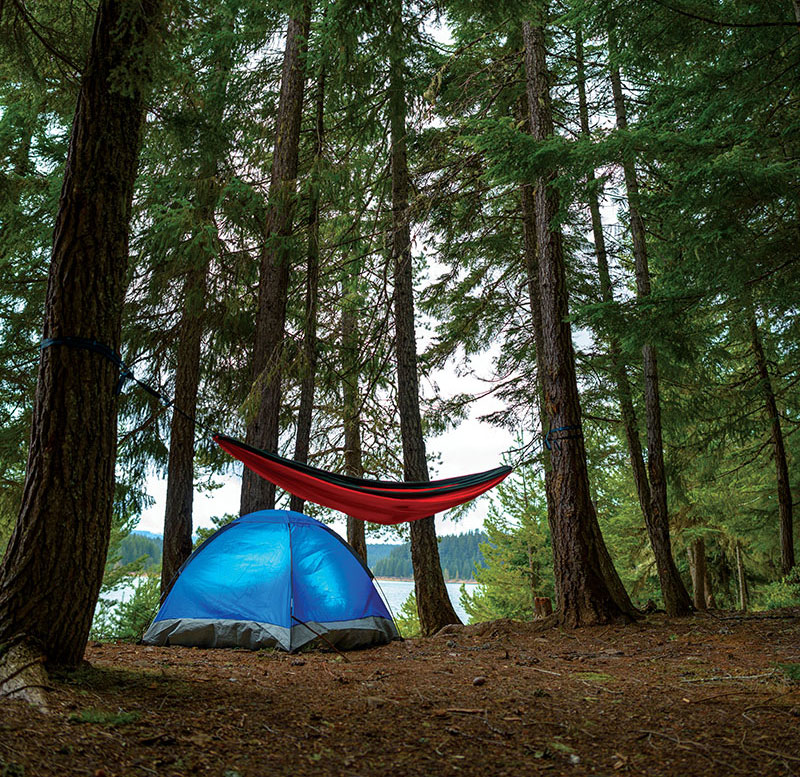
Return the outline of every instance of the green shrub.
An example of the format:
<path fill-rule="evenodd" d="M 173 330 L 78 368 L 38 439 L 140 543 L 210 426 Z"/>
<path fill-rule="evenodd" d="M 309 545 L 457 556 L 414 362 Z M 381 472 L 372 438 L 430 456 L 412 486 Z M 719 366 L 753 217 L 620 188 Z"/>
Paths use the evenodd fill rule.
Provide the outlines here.
<path fill-rule="evenodd" d="M 115 638 L 127 641 L 136 641 L 140 640 L 158 610 L 160 598 L 160 579 L 155 576 L 139 578 L 137 585 L 131 597 L 118 605 L 115 616 Z"/>
<path fill-rule="evenodd" d="M 412 591 L 402 605 L 398 613 L 395 617 L 395 621 L 402 637 L 409 638 L 419 636 L 420 632 L 420 627 L 415 592 L 416 591 Z"/>
<path fill-rule="evenodd" d="M 124 601 L 120 602 L 106 598 L 100 598 L 90 634 L 91 639 L 103 641 L 119 640 L 136 642 L 140 640 L 156 613 L 160 602 L 160 579 L 156 576 L 137 577 L 133 593 Z"/>
<path fill-rule="evenodd" d="M 773 609 L 794 606 L 800 606 L 800 565 L 795 565 L 789 574 L 780 581 L 768 584 L 759 591 L 759 604 L 766 609 Z"/>

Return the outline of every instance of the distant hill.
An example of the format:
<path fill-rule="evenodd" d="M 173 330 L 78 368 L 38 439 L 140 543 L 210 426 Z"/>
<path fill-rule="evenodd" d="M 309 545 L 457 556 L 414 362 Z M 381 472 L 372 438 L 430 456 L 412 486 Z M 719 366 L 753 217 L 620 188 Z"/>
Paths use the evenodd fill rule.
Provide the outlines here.
<path fill-rule="evenodd" d="M 131 533 L 136 534 L 144 536 L 153 539 L 157 540 L 162 543 L 163 539 L 163 535 L 162 534 L 141 530 L 136 530 Z"/>
<path fill-rule="evenodd" d="M 387 557 L 395 550 L 404 547 L 402 544 L 367 544 L 367 553 L 368 565 L 371 569 L 379 561 Z"/>
<path fill-rule="evenodd" d="M 440 538 L 439 549 L 442 567 L 446 579 L 474 579 L 475 567 L 485 565 L 478 546 L 488 538 L 481 532 L 475 531 L 466 534 L 445 536 Z M 413 570 L 411 565 L 410 544 L 367 544 L 368 565 L 376 577 L 413 577 Z M 120 548 L 124 565 L 144 556 L 148 557 L 145 563 L 146 570 L 155 570 L 161 566 L 163 537 L 151 532 L 136 530 L 123 539 Z"/>
<path fill-rule="evenodd" d="M 163 537 L 149 532 L 134 531 L 123 539 L 120 545 L 121 563 L 128 564 L 143 556 L 147 557 L 145 564 L 145 571 L 155 571 L 161 566 Z"/>
<path fill-rule="evenodd" d="M 467 580 L 474 579 L 476 569 L 485 565 L 479 546 L 489 539 L 482 531 L 475 530 L 464 534 L 441 536 L 439 543 L 439 553 L 442 570 L 446 580 Z M 410 544 L 396 546 L 389 554 L 370 565 L 375 577 L 394 577 L 409 578 L 413 576 L 410 549 Z"/>

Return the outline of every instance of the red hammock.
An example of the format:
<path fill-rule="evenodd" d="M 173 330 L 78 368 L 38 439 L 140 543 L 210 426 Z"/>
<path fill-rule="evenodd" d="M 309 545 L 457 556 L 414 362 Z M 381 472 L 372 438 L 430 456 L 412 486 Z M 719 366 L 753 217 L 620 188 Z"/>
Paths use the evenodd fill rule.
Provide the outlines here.
<path fill-rule="evenodd" d="M 352 517 L 387 525 L 420 519 L 448 509 L 473 499 L 498 484 L 512 471 L 506 466 L 471 475 L 434 481 L 414 483 L 368 480 L 339 475 L 306 465 L 257 449 L 224 435 L 217 434 L 213 438 L 224 450 L 262 477 L 300 498 L 338 510 Z"/>

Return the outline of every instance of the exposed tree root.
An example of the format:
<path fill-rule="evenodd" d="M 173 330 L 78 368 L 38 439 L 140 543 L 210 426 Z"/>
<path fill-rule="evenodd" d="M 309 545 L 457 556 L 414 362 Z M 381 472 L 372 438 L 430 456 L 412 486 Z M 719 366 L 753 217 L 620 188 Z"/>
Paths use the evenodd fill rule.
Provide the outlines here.
<path fill-rule="evenodd" d="M 44 655 L 23 640 L 10 645 L 0 653 L 0 698 L 22 699 L 43 711 L 47 711 L 48 703 L 46 691 L 49 687 L 48 678 L 44 665 L 46 659 Z"/>

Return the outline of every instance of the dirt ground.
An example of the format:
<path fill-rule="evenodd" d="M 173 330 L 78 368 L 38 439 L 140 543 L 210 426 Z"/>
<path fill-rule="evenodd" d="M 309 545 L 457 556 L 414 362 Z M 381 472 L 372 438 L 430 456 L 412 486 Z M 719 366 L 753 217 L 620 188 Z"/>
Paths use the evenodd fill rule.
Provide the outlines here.
<path fill-rule="evenodd" d="M 342 656 L 320 651 L 300 654 L 148 647 L 124 644 L 91 644 L 85 656 L 91 664 L 74 675 L 55 678 L 48 715 L 8 698 L 0 706 L 0 774 L 4 777 L 194 775 L 257 777 L 261 775 L 528 775 L 636 774 L 659 775 L 800 775 L 800 609 L 744 618 L 722 613 L 675 620 L 657 614 L 636 625 L 538 632 L 529 624 L 499 623 L 469 627 L 458 633 L 406 641 Z"/>

